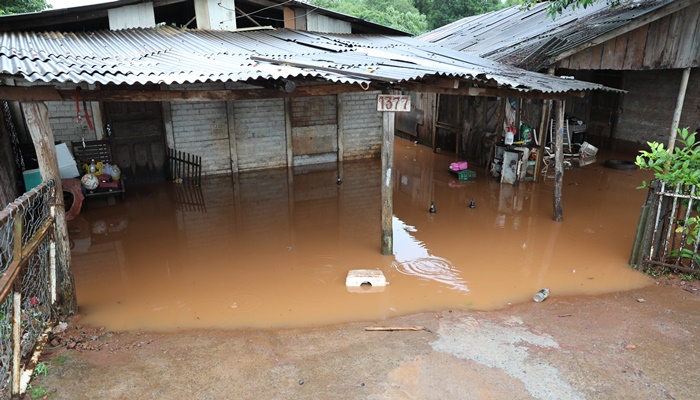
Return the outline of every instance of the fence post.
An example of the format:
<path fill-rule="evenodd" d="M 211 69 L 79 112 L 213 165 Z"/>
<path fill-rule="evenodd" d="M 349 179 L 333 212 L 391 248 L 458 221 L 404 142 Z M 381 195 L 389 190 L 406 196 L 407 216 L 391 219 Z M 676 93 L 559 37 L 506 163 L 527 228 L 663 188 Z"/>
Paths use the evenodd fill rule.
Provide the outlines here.
<path fill-rule="evenodd" d="M 16 396 L 20 395 L 21 359 L 21 274 L 13 284 L 12 297 L 13 300 L 12 305 L 13 314 L 12 323 L 12 351 L 11 374 L 11 395 Z M 14 222 L 14 229 L 13 258 L 16 260 L 22 256 L 23 211 L 16 214 Z"/>
<path fill-rule="evenodd" d="M 51 304 L 54 305 L 57 300 L 57 277 L 56 273 L 57 259 L 57 247 L 58 227 L 56 221 L 56 203 L 55 199 L 56 189 L 54 186 L 51 190 L 50 195 L 53 201 L 50 202 L 50 217 L 52 221 L 51 228 L 49 231 L 49 270 L 50 278 Z"/>
<path fill-rule="evenodd" d="M 630 256 L 629 265 L 636 269 L 641 269 L 643 262 L 643 255 L 647 247 L 647 243 L 650 242 L 649 237 L 648 237 L 651 230 L 649 227 L 649 218 L 653 213 L 657 199 L 655 191 L 657 184 L 653 181 L 650 185 L 646 201 L 642 207 L 633 244 L 632 252 Z"/>

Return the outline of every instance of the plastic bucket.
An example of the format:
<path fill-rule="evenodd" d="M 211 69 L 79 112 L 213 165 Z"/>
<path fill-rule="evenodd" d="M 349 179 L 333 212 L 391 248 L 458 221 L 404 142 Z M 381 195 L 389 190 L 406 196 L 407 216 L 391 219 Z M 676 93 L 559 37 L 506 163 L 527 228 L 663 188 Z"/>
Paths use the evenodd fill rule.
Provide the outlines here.
<path fill-rule="evenodd" d="M 42 178 L 39 169 L 30 169 L 32 170 L 27 170 L 23 172 L 23 178 L 25 186 L 25 191 L 28 191 L 41 184 L 42 182 Z"/>
<path fill-rule="evenodd" d="M 584 156 L 592 157 L 596 156 L 597 152 L 598 152 L 598 148 L 592 145 L 585 141 L 581 144 L 580 150 L 580 154 Z"/>

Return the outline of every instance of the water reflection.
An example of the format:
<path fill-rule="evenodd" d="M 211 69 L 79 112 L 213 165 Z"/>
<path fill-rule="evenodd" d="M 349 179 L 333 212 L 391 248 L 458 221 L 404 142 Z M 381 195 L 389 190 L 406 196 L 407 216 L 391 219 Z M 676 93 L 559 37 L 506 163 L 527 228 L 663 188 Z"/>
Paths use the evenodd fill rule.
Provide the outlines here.
<path fill-rule="evenodd" d="M 115 329 L 198 327 L 274 327 L 313 325 L 358 320 L 381 320 L 398 314 L 463 307 L 488 310 L 531 299 L 532 293 L 543 287 L 551 288 L 551 297 L 601 293 L 640 287 L 650 281 L 626 265 L 644 192 L 634 189 L 644 177 L 637 171 L 607 170 L 596 164 L 566 172 L 564 191 L 564 223 L 552 222 L 552 181 L 537 184 L 503 185 L 486 177 L 484 170 L 478 168 L 476 181 L 458 181 L 446 171 L 455 157 L 433 153 L 427 148 L 397 139 L 394 174 L 394 258 L 380 255 L 380 161 L 370 160 L 284 170 L 257 171 L 204 179 L 194 202 L 172 183 L 130 187 L 126 200 L 110 204 L 100 199 L 91 199 L 71 226 L 74 267 L 79 303 L 91 323 Z M 344 280 L 350 269 L 380 269 L 390 283 L 383 291 L 356 293 L 346 290 Z M 431 202 L 436 202 L 437 214 L 427 213 Z M 467 207 L 473 197 L 477 208 Z"/>
<path fill-rule="evenodd" d="M 392 266 L 398 271 L 404 274 L 409 275 L 416 276 L 422 279 L 435 281 L 444 284 L 451 289 L 467 292 L 469 291 L 465 281 L 461 276 L 460 271 L 456 270 L 448 260 L 430 254 L 424 244 L 412 236 L 410 232 L 416 232 L 416 228 L 412 226 L 407 225 L 397 217 L 393 217 L 394 249 L 395 261 Z"/>

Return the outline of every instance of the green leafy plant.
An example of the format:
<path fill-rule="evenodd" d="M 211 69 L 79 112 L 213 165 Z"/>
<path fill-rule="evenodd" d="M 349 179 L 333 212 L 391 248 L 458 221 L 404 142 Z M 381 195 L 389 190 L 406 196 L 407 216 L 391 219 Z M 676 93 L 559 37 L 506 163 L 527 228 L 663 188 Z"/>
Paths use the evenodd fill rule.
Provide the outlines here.
<path fill-rule="evenodd" d="M 667 150 L 662 143 L 654 142 L 648 142 L 651 151 L 640 151 L 641 154 L 636 157 L 636 165 L 645 170 L 653 170 L 655 178 L 669 185 L 683 184 L 686 185 L 700 185 L 700 142 L 695 141 L 697 132 L 689 132 L 688 128 L 682 129 L 677 129 L 677 142 L 680 144 L 674 149 L 672 153 Z M 647 182 L 643 181 L 641 188 L 647 187 Z"/>
<path fill-rule="evenodd" d="M 34 387 L 30 384 L 28 387 L 29 396 L 33 399 L 38 399 L 48 395 L 49 394 L 47 390 L 44 387 L 40 386 Z"/>
<path fill-rule="evenodd" d="M 34 370 L 34 375 L 37 376 L 46 376 L 49 374 L 50 370 L 48 364 L 42 361 L 42 362 L 37 363 L 37 364 Z"/>
<path fill-rule="evenodd" d="M 679 278 L 683 281 L 691 281 L 696 277 L 691 273 L 685 274 L 681 273 L 680 275 L 679 273 Z"/>

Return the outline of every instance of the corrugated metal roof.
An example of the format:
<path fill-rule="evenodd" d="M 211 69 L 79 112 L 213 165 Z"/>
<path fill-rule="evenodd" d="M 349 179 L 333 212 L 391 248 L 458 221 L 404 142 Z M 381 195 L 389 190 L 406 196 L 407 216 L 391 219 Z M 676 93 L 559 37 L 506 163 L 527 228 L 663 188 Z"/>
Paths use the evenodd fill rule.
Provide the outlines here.
<path fill-rule="evenodd" d="M 554 20 L 546 15 L 548 3 L 544 2 L 526 11 L 522 11 L 516 6 L 494 12 L 462 19 L 422 35 L 418 39 L 435 43 L 451 48 L 530 69 L 538 69 L 545 66 L 545 58 L 555 56 L 583 44 L 670 4 L 678 0 L 636 0 L 624 2 L 612 10 L 604 0 L 584 8 L 568 9 Z"/>
<path fill-rule="evenodd" d="M 221 82 L 303 77 L 321 78 L 331 82 L 352 83 L 388 82 L 395 83 L 418 80 L 431 76 L 439 76 L 472 79 L 492 87 L 507 87 L 524 91 L 533 90 L 546 93 L 560 93 L 585 90 L 612 90 L 596 84 L 561 79 L 519 69 L 434 44 L 410 38 L 372 35 L 317 34 L 290 30 L 270 30 L 235 32 L 219 31 L 182 30 L 167 26 L 157 28 L 77 33 L 28 33 L 8 32 L 0 34 L 0 67 L 3 74 L 19 76 L 29 81 L 116 84 L 137 84 Z"/>

